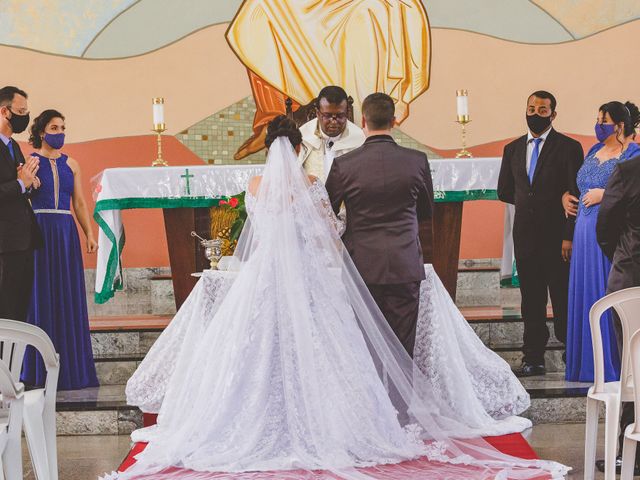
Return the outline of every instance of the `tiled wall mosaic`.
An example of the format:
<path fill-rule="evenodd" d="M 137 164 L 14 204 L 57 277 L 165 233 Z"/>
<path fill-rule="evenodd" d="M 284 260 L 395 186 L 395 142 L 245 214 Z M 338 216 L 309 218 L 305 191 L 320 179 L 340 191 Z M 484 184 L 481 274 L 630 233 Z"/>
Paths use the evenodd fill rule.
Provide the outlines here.
<path fill-rule="evenodd" d="M 218 165 L 263 163 L 265 159 L 265 150 L 253 154 L 238 161 L 234 160 L 233 156 L 241 145 L 251 136 L 255 107 L 254 98 L 250 96 L 204 119 L 176 136 L 178 140 L 202 159 L 206 163 Z M 437 158 L 437 155 L 422 144 L 395 128 L 394 135 L 399 144 L 426 152 L 430 158 Z"/>

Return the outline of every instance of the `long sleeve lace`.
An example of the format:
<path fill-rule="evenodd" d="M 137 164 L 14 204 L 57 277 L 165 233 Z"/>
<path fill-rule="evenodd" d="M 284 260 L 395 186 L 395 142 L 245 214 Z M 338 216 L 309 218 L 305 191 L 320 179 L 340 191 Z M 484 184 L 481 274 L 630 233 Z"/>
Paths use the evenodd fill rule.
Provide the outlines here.
<path fill-rule="evenodd" d="M 325 188 L 323 183 L 317 178 L 313 183 L 310 188 L 311 195 L 314 201 L 324 216 L 326 216 L 334 227 L 340 237 L 342 236 L 346 228 L 346 211 L 342 210 L 338 216 L 336 216 L 331 206 L 327 191 Z"/>

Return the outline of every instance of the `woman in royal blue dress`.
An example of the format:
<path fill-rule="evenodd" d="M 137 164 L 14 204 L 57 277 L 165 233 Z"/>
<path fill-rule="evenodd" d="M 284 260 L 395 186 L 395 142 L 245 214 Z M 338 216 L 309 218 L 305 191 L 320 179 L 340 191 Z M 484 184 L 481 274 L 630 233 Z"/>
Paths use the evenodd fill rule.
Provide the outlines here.
<path fill-rule="evenodd" d="M 565 207 L 569 213 L 577 211 L 569 207 L 569 203 L 578 203 L 570 271 L 566 379 L 572 381 L 593 382 L 594 376 L 593 353 L 589 322 L 589 311 L 593 304 L 605 295 L 611 264 L 598 245 L 596 238 L 596 224 L 599 207 L 608 180 L 616 164 L 622 162 L 640 154 L 640 147 L 634 141 L 637 126 L 640 122 L 640 112 L 634 104 L 614 101 L 600 106 L 595 132 L 599 142 L 590 149 L 578 174 L 577 181 L 580 192 L 580 199 L 567 195 Z M 606 313 L 601 322 L 605 368 L 605 382 L 620 379 L 620 358 L 611 313 Z"/>
<path fill-rule="evenodd" d="M 38 173 L 40 187 L 31 194 L 31 203 L 44 238 L 44 247 L 35 252 L 35 279 L 27 321 L 42 328 L 50 337 L 60 357 L 60 370 L 58 388 L 63 391 L 99 386 L 91 347 L 81 246 L 76 224 L 71 213 L 71 205 L 85 235 L 87 252 L 94 253 L 98 248 L 91 229 L 89 213 L 81 188 L 81 172 L 77 162 L 61 152 L 65 137 L 65 119 L 59 111 L 46 110 L 35 119 L 31 128 L 30 142 L 36 150 L 32 155 L 38 157 L 40 167 Z M 28 348 L 23 366 L 22 381 L 28 385 L 43 386 L 47 374 L 42 360 L 35 350 Z"/>

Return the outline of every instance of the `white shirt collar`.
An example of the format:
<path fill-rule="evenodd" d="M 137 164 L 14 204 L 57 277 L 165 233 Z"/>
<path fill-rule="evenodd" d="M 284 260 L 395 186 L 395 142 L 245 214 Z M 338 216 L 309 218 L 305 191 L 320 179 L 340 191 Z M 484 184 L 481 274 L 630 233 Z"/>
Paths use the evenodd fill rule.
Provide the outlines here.
<path fill-rule="evenodd" d="M 11 139 L 10 138 L 5 136 L 2 134 L 0 134 L 0 140 L 6 145 L 8 145 Z"/>
<path fill-rule="evenodd" d="M 335 144 L 336 141 L 340 139 L 344 135 L 347 130 L 346 126 L 345 129 L 340 135 L 333 137 L 328 136 L 327 134 L 323 132 L 320 126 L 318 124 L 318 130 L 326 145 L 330 142 L 332 142 Z"/>
<path fill-rule="evenodd" d="M 545 133 L 536 138 L 541 138 L 543 143 L 545 142 L 549 134 L 553 128 L 554 127 L 550 127 Z M 528 131 L 527 140 L 527 144 L 528 144 L 535 138 L 532 134 L 530 130 Z"/>

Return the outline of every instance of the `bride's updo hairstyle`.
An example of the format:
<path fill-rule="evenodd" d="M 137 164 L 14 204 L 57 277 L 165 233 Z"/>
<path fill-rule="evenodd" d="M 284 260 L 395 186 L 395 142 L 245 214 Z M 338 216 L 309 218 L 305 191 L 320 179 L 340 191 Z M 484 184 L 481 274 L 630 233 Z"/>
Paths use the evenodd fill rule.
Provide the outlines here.
<path fill-rule="evenodd" d="M 295 122 L 284 115 L 279 115 L 272 120 L 268 125 L 265 141 L 265 145 L 268 149 L 274 141 L 279 137 L 287 137 L 295 150 L 302 142 L 302 135 Z"/>

